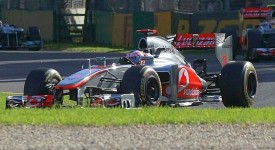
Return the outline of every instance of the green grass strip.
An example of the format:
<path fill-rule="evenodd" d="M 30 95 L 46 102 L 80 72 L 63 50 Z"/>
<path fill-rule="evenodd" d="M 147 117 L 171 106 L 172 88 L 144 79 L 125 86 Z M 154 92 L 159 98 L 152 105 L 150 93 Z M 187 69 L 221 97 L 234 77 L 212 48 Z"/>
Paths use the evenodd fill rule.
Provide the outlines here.
<path fill-rule="evenodd" d="M 262 108 L 227 109 L 205 109 L 201 108 L 195 109 L 191 108 L 153 107 L 138 109 L 132 109 L 128 110 L 119 108 L 78 108 L 44 109 L 28 109 L 24 108 L 7 110 L 5 108 L 5 98 L 8 94 L 1 93 L 0 96 L 1 100 L 0 105 L 0 124 L 18 124 L 41 125 L 69 125 L 73 126 L 77 125 L 98 126 L 113 126 L 136 125 L 151 125 L 174 124 L 270 124 L 275 123 L 275 118 L 273 114 L 275 113 L 275 108 L 272 107 Z"/>

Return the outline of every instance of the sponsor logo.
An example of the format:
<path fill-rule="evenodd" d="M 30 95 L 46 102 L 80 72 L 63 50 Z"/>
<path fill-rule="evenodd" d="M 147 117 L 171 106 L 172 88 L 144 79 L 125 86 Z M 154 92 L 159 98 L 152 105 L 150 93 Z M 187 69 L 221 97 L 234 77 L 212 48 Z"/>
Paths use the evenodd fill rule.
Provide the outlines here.
<path fill-rule="evenodd" d="M 178 92 L 179 93 L 185 89 L 189 84 L 190 81 L 188 72 L 186 68 L 182 68 L 179 72 L 179 77 L 178 81 L 179 79 L 178 83 L 181 84 L 184 80 L 185 82 L 185 84 L 179 85 Z"/>
<path fill-rule="evenodd" d="M 185 68 L 181 68 L 183 69 L 180 69 L 179 74 L 179 79 L 178 84 L 179 82 L 178 93 L 184 92 L 182 94 L 186 96 L 198 96 L 200 94 L 200 90 L 194 87 L 189 87 L 190 82 L 190 78 L 188 72 L 189 71 Z"/>
<path fill-rule="evenodd" d="M 265 12 L 257 12 L 249 11 L 251 12 L 246 12 L 242 15 L 245 17 L 266 17 L 267 15 L 267 13 Z"/>
<path fill-rule="evenodd" d="M 184 95 L 193 96 L 199 95 L 200 94 L 200 90 L 196 89 L 184 89 Z"/>
<path fill-rule="evenodd" d="M 194 36 L 194 38 L 192 38 L 180 36 L 177 40 L 176 43 L 177 46 L 214 46 L 215 44 L 215 38 L 209 37 L 202 37 Z"/>

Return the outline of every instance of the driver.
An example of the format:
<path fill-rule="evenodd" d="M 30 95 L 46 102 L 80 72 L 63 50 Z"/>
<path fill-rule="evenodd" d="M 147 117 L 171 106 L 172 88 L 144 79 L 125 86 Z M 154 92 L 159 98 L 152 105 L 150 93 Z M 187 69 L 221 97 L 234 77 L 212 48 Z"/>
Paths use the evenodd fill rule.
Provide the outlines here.
<path fill-rule="evenodd" d="M 131 50 L 130 52 L 126 54 L 126 58 L 127 58 L 132 62 L 137 65 L 141 65 L 145 63 L 145 61 L 141 59 L 143 58 L 141 57 L 145 57 L 151 55 L 148 53 L 146 53 L 142 51 L 138 50 Z"/>

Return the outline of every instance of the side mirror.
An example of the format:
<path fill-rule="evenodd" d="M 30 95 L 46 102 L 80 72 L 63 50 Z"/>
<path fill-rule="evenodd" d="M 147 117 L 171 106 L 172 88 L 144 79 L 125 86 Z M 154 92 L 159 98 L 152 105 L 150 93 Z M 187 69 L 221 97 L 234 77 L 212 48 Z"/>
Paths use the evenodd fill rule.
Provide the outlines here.
<path fill-rule="evenodd" d="M 103 62 L 104 63 L 104 67 L 106 67 L 106 57 L 96 57 L 96 62 Z"/>

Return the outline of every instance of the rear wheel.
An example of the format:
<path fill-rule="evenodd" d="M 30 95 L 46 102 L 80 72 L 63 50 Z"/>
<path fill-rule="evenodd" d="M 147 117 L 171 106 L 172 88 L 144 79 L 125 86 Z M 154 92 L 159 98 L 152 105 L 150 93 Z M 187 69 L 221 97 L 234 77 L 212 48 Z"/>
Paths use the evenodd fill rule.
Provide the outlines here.
<path fill-rule="evenodd" d="M 238 62 L 232 61 L 234 62 L 230 62 L 224 66 L 221 72 L 221 79 L 220 86 L 223 104 L 227 107 L 251 107 L 255 99 L 256 92 L 258 83 L 257 78 L 256 70 L 255 69 L 251 62 L 244 61 L 242 62 Z"/>
<path fill-rule="evenodd" d="M 158 106 L 160 103 L 160 98 L 162 94 L 161 82 L 159 77 L 155 70 L 149 67 L 143 66 L 133 66 L 126 71 L 123 77 L 121 85 L 121 93 L 123 94 L 127 94 L 134 93 L 136 103 L 134 104 L 137 106 L 143 105 L 154 106 Z"/>
<path fill-rule="evenodd" d="M 249 30 L 247 31 L 246 40 L 246 45 L 245 60 L 250 61 L 257 61 L 258 59 L 257 52 L 256 54 L 255 48 L 262 48 L 263 46 L 262 40 L 261 37 L 261 32 L 257 30 Z"/>
<path fill-rule="evenodd" d="M 55 85 L 61 81 L 62 79 L 60 75 L 56 70 L 49 68 L 38 68 L 40 69 L 36 69 L 30 72 L 26 79 L 24 87 L 24 95 L 52 95 L 54 90 Z"/>

